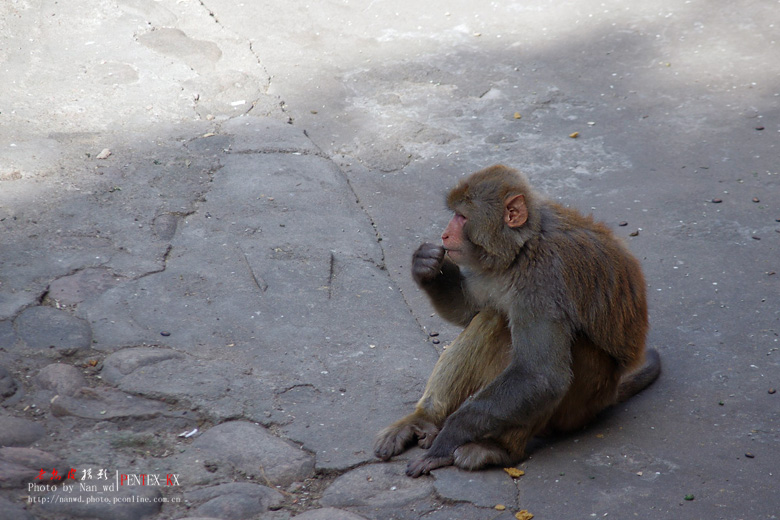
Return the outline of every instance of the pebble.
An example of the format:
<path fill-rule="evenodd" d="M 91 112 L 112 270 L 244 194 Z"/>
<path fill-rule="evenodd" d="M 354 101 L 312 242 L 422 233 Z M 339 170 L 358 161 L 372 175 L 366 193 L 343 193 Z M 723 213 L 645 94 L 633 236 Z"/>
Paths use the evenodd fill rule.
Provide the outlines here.
<path fill-rule="evenodd" d="M 111 420 L 129 420 L 136 421 L 153 419 L 162 415 L 167 410 L 167 406 L 163 403 L 128 394 L 111 388 L 82 388 L 72 396 L 61 396 L 51 402 L 51 412 L 55 417 L 71 416 L 98 421 Z"/>
<path fill-rule="evenodd" d="M 72 275 L 60 278 L 52 282 L 49 286 L 48 298 L 65 305 L 76 305 L 84 301 L 88 298 L 97 296 L 118 284 L 117 278 L 111 274 L 110 270 L 103 268 L 90 268 L 79 271 Z"/>
<path fill-rule="evenodd" d="M 769 394 L 774 394 L 776 393 L 776 389 L 774 388 L 770 388 L 768 391 Z"/>
<path fill-rule="evenodd" d="M 34 443 L 46 434 L 45 428 L 36 423 L 25 419 L 4 415 L 0 415 L 0 446 L 28 446 Z"/>
<path fill-rule="evenodd" d="M 713 198 L 712 201 L 714 203 L 722 203 L 722 199 L 718 198 Z"/>
<path fill-rule="evenodd" d="M 0 367 L 0 402 L 14 395 L 18 389 L 18 384 L 14 379 L 12 375 L 8 370 L 1 366 Z"/>
<path fill-rule="evenodd" d="M 16 344 L 17 338 L 16 333 L 14 329 L 13 322 L 9 320 L 2 320 L 0 323 L 0 348 L 4 348 L 9 351 Z"/>
<path fill-rule="evenodd" d="M 220 461 L 220 466 L 230 464 L 234 470 L 243 474 L 268 481 L 275 485 L 287 486 L 293 482 L 303 480 L 313 474 L 315 461 L 313 456 L 293 445 L 275 436 L 261 426 L 245 421 L 230 421 L 216 426 L 204 432 L 201 436 L 197 437 L 190 448 L 202 455 L 201 460 L 207 459 Z"/>
<path fill-rule="evenodd" d="M 58 354 L 67 356 L 91 347 L 92 337 L 91 328 L 87 322 L 68 313 L 51 307 L 39 306 L 26 309 L 15 320 L 16 327 L 20 337 L 28 348 L 39 350 L 47 350 L 52 349 Z"/>
<path fill-rule="evenodd" d="M 67 474 L 68 468 L 55 456 L 47 452 L 33 448 L 17 447 L 1 447 L 0 452 L 0 488 L 25 488 L 29 482 L 33 482 L 40 473 L 41 468 L 46 471 L 47 478 L 51 477 L 51 470 L 56 469 L 59 474 Z"/>
<path fill-rule="evenodd" d="M 176 215 L 169 213 L 163 213 L 154 218 L 153 224 L 153 231 L 158 238 L 167 241 L 172 239 L 175 235 L 179 219 Z"/>
<path fill-rule="evenodd" d="M 48 365 L 39 371 L 35 379 L 36 383 L 42 388 L 46 390 L 50 390 L 61 396 L 73 396 L 80 388 L 88 386 L 86 379 L 78 369 L 71 365 L 56 363 Z"/>
<path fill-rule="evenodd" d="M 627 221 L 623 221 L 619 223 L 619 226 L 622 227 L 628 226 L 628 222 Z"/>
<path fill-rule="evenodd" d="M 746 454 L 745 452 L 745 457 L 749 458 L 751 459 L 755 457 L 754 453 L 748 452 Z"/>
<path fill-rule="evenodd" d="M 237 482 L 239 483 L 230 483 L 199 489 L 186 493 L 186 499 L 190 502 L 203 504 L 195 509 L 194 514 L 198 516 L 219 518 L 223 520 L 240 520 L 257 516 L 271 509 L 277 509 L 283 501 L 283 496 L 280 492 L 265 486 L 249 483 Z"/>
<path fill-rule="evenodd" d="M 113 385 L 118 385 L 123 378 L 138 369 L 171 359 L 183 359 L 184 355 L 173 350 L 142 347 L 126 348 L 112 354 L 104 360 L 101 376 L 104 381 Z"/>
<path fill-rule="evenodd" d="M 100 160 L 107 159 L 110 155 L 111 157 L 112 152 L 108 148 L 104 148 L 102 151 L 97 154 L 96 159 L 102 159 Z"/>

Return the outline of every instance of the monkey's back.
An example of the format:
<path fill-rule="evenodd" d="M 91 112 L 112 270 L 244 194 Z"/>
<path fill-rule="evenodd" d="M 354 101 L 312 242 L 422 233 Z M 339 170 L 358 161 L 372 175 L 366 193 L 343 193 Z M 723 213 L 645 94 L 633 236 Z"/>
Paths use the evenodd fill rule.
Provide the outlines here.
<path fill-rule="evenodd" d="M 608 353 L 625 369 L 632 369 L 642 362 L 648 325 L 646 293 L 646 287 L 640 264 L 621 241 L 602 223 L 569 208 L 547 201 L 544 208 L 544 215 L 537 253 L 548 261 L 559 265 L 554 271 L 562 273 L 562 277 L 553 283 L 560 284 L 556 289 L 565 293 L 574 304 L 575 308 L 569 309 L 570 317 L 579 329 L 572 332 L 586 335 L 591 342 Z"/>

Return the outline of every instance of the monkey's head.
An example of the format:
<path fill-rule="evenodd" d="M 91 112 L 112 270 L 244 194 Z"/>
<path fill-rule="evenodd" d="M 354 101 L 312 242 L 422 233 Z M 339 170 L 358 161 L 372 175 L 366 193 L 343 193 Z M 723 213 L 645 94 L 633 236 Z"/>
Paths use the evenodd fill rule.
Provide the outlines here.
<path fill-rule="evenodd" d="M 442 235 L 443 244 L 449 256 L 455 263 L 484 271 L 507 268 L 516 257 L 527 240 L 539 230 L 539 217 L 536 207 L 536 195 L 531 189 L 526 179 L 520 172 L 500 165 L 496 165 L 477 172 L 458 183 L 447 196 L 447 207 L 455 213 Z"/>

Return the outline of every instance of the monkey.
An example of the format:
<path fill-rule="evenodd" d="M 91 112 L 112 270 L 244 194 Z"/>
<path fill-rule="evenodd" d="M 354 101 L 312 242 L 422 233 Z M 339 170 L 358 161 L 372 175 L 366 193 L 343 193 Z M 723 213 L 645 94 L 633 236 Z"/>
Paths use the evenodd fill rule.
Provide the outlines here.
<path fill-rule="evenodd" d="M 638 261 L 604 223 L 553 202 L 533 190 L 523 174 L 500 164 L 479 171 L 462 180 L 447 194 L 447 206 L 454 214 L 441 236 L 442 245 L 424 243 L 413 253 L 412 276 L 442 318 L 465 328 L 440 357 L 413 412 L 378 433 L 374 447 L 375 456 L 385 461 L 407 449 L 415 442 L 427 452 L 409 461 L 405 473 L 414 478 L 449 464 L 467 470 L 514 465 L 523 459 L 528 441 L 534 436 L 582 429 L 605 409 L 628 398 L 650 385 L 661 373 L 659 352 L 645 345 L 649 326 L 644 275 Z"/>

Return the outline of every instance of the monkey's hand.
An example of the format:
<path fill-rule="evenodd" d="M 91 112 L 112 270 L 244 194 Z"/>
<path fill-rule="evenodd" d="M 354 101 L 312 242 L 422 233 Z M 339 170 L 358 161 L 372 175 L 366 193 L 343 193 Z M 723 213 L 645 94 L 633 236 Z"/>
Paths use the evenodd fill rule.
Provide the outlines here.
<path fill-rule="evenodd" d="M 384 461 L 388 460 L 393 456 L 402 453 L 413 441 L 416 437 L 419 446 L 425 449 L 429 448 L 438 434 L 439 430 L 433 423 L 415 416 L 414 414 L 397 422 L 381 431 L 378 435 L 375 442 L 374 449 L 375 456 Z"/>
<path fill-rule="evenodd" d="M 430 243 L 424 243 L 413 253 L 412 272 L 412 276 L 415 282 L 419 285 L 423 285 L 429 283 L 441 274 L 441 267 L 444 260 L 445 249 L 442 246 Z"/>

